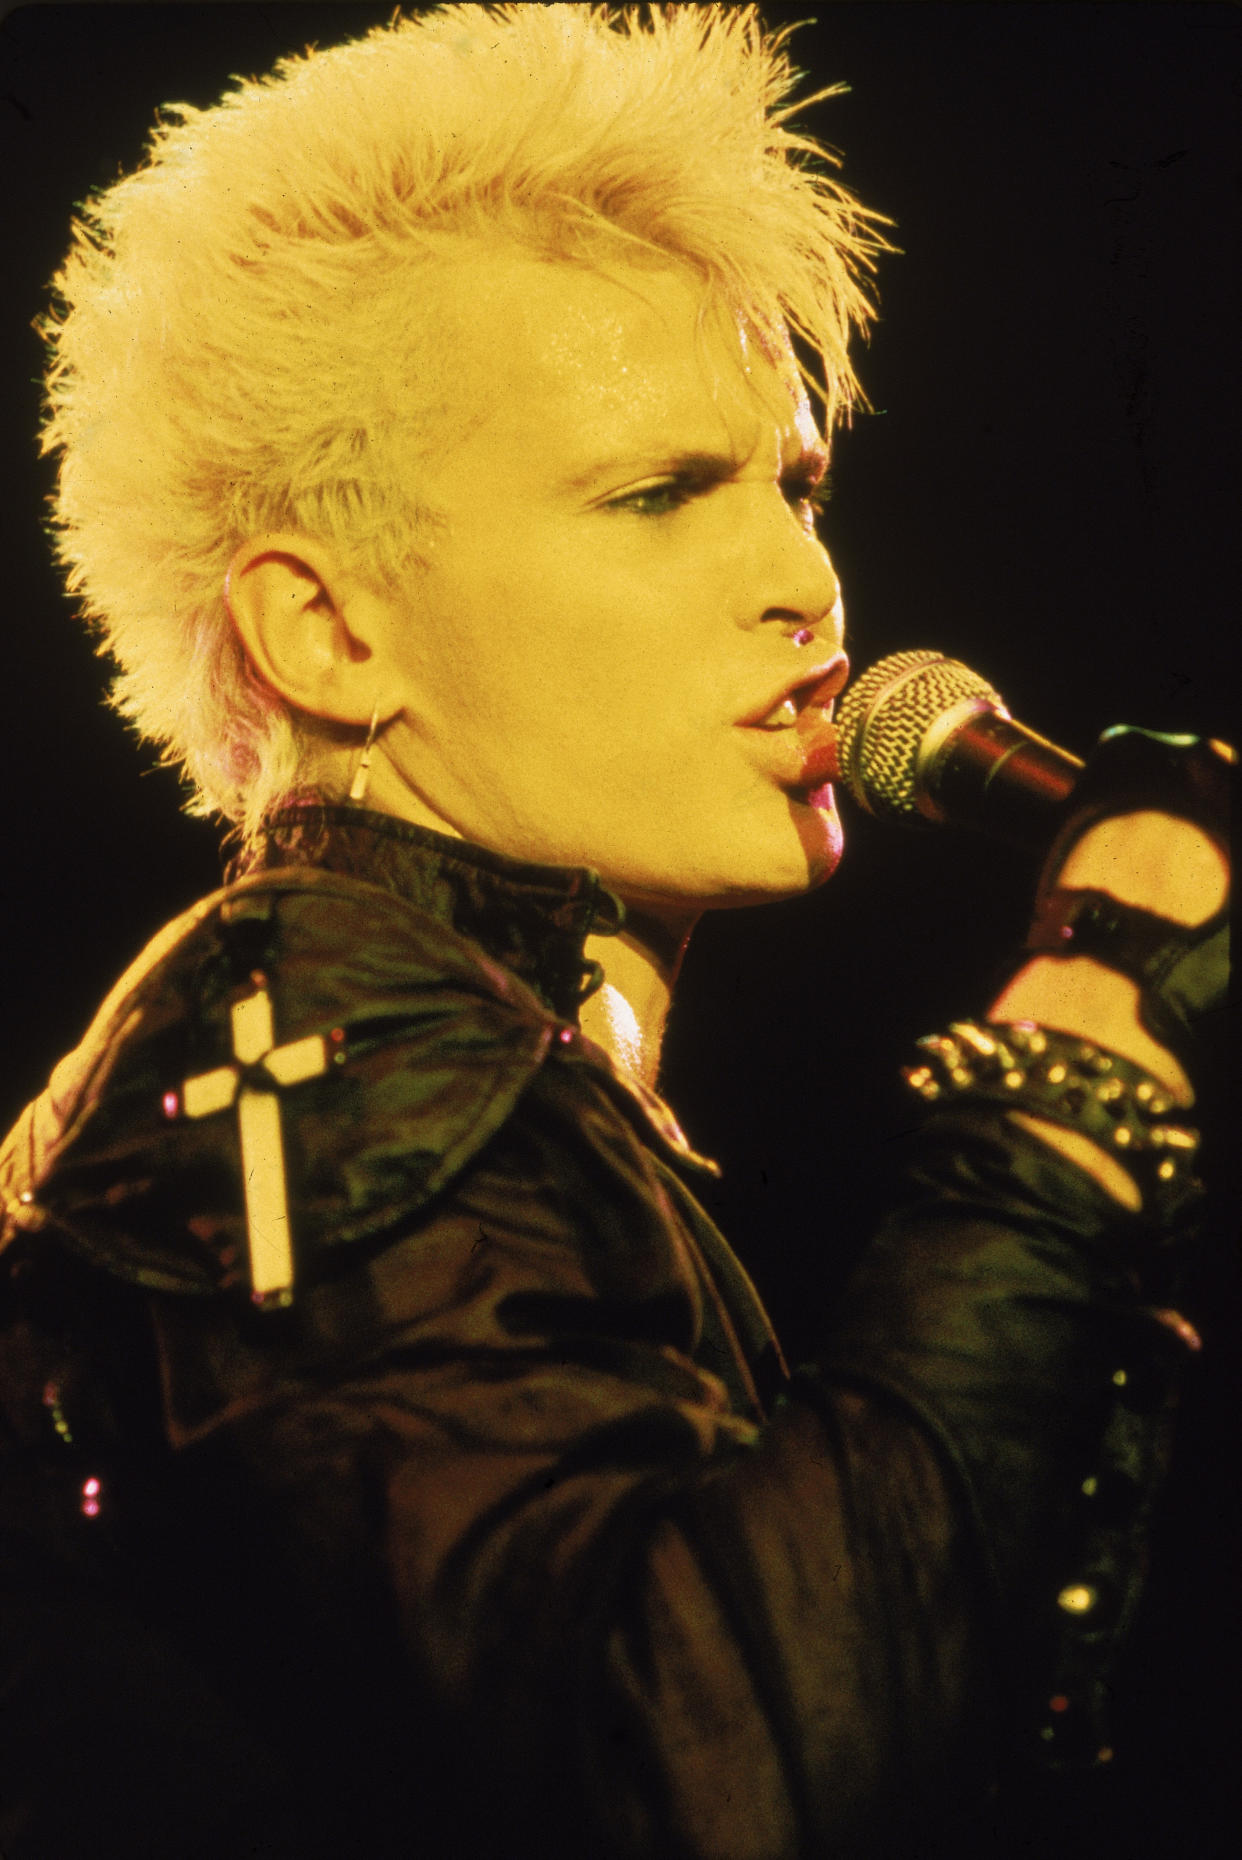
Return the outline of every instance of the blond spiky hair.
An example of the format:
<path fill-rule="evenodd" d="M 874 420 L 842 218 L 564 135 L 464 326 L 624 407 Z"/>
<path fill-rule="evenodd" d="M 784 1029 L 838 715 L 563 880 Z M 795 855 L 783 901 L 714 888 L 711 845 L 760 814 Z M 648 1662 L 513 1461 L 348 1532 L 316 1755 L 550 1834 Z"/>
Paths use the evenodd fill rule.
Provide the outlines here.
<path fill-rule="evenodd" d="M 706 295 L 793 328 L 817 359 L 829 429 L 860 399 L 846 345 L 873 313 L 863 278 L 884 243 L 873 215 L 823 170 L 836 157 L 787 125 L 797 74 L 752 7 L 449 6 L 394 22 L 355 42 L 285 60 L 268 79 L 237 83 L 212 110 L 170 104 L 161 114 L 144 167 L 94 197 L 78 222 L 44 330 L 51 351 L 44 449 L 62 454 L 53 518 L 68 584 L 119 667 L 113 703 L 190 780 L 192 812 L 224 814 L 252 838 L 265 814 L 296 786 L 311 727 L 253 674 L 222 597 L 225 571 L 239 543 L 263 529 L 295 529 L 330 543 L 351 567 L 390 587 L 418 556 L 417 457 L 448 397 L 436 382 L 434 268 L 504 238 L 566 260 L 666 254 L 701 277 Z"/>

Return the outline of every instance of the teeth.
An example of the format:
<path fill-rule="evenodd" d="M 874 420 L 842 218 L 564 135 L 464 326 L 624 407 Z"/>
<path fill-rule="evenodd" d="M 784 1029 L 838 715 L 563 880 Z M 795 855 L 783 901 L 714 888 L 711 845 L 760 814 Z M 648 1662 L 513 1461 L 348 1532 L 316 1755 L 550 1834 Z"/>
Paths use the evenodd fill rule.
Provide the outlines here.
<path fill-rule="evenodd" d="M 758 727 L 769 729 L 783 729 L 792 727 L 796 724 L 798 716 L 797 708 L 792 698 L 786 698 L 771 711 L 762 721 Z"/>

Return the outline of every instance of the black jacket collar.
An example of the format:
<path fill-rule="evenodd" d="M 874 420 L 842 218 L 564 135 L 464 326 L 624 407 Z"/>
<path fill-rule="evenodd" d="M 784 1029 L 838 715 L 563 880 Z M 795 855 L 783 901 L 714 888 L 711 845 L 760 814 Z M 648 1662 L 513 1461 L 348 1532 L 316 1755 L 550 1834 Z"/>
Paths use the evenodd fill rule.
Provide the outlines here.
<path fill-rule="evenodd" d="M 597 965 L 586 960 L 582 948 L 587 935 L 614 935 L 624 926 L 625 908 L 592 870 L 522 862 L 386 814 L 349 805 L 310 799 L 289 805 L 270 818 L 259 849 L 234 862 L 229 879 L 292 865 L 312 865 L 363 879 L 392 892 L 479 944 L 485 951 L 531 986 L 557 1015 L 569 1020 L 602 979 Z"/>

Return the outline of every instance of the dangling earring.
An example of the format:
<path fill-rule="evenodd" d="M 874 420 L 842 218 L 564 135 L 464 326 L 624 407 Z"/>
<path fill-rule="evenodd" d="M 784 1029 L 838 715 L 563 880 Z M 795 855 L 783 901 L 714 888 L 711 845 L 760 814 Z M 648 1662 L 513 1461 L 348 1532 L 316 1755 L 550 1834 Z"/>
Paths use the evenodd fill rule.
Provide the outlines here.
<path fill-rule="evenodd" d="M 377 732 L 379 707 L 377 702 L 373 710 L 366 739 L 358 766 L 353 777 L 349 791 L 349 800 L 354 803 L 360 803 L 365 799 L 369 782 L 372 752 Z"/>

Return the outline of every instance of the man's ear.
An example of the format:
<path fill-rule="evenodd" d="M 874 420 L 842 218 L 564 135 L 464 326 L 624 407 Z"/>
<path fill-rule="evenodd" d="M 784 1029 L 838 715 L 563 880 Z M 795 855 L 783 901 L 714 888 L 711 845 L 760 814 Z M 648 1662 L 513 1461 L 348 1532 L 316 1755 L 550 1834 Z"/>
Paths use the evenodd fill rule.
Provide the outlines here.
<path fill-rule="evenodd" d="M 269 532 L 248 539 L 235 553 L 226 576 L 225 597 L 232 619 L 259 676 L 291 705 L 308 714 L 345 724 L 366 726 L 376 701 L 373 639 L 380 598 L 341 571 L 329 547 L 297 533 Z"/>

